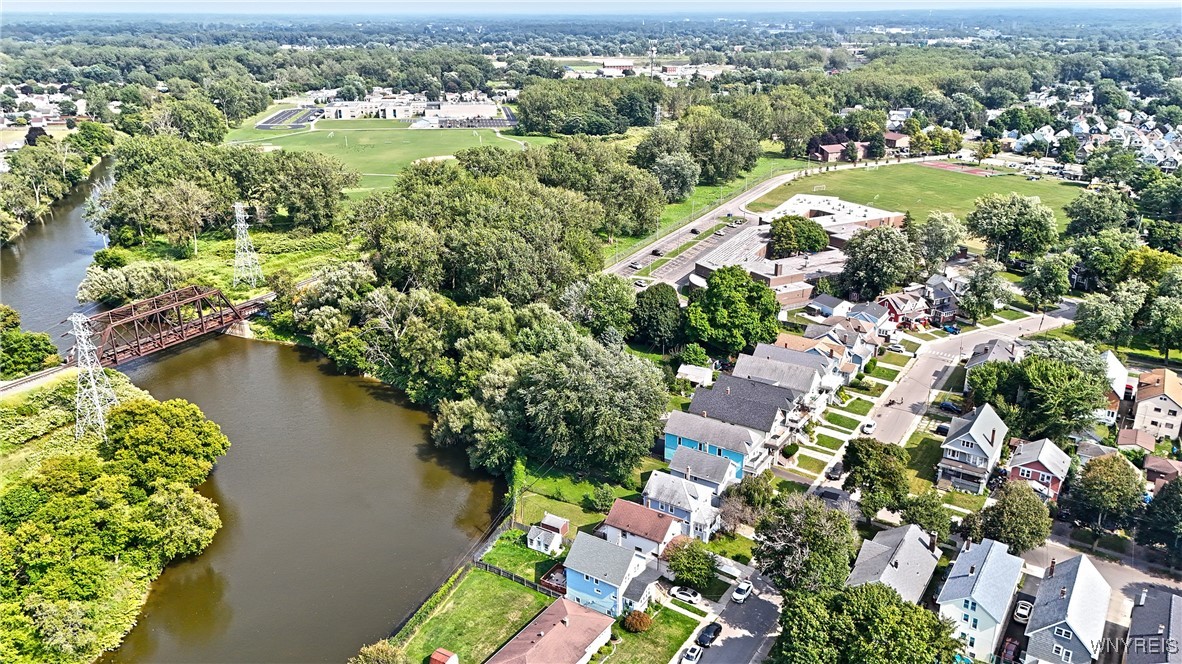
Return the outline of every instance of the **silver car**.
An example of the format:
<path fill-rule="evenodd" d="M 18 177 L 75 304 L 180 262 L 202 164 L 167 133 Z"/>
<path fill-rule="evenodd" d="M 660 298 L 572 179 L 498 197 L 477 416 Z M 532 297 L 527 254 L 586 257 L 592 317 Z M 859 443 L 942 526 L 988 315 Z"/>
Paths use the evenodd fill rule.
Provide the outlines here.
<path fill-rule="evenodd" d="M 747 600 L 752 593 L 753 587 L 752 583 L 748 580 L 743 580 L 737 584 L 732 594 L 732 601 L 736 603 L 741 604 Z"/>

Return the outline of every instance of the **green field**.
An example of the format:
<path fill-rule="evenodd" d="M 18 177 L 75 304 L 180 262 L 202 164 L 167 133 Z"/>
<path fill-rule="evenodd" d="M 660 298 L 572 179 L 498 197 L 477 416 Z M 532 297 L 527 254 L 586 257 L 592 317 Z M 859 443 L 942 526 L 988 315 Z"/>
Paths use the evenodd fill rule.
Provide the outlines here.
<path fill-rule="evenodd" d="M 621 628 L 616 630 L 622 641 L 614 647 L 613 654 L 608 656 L 608 662 L 623 664 L 667 664 L 678 652 L 683 644 L 700 624 L 693 618 L 669 609 L 661 609 L 654 619 L 651 628 L 646 632 L 635 634 Z"/>
<path fill-rule="evenodd" d="M 316 129 L 325 131 L 347 129 L 385 129 L 404 128 L 410 126 L 411 122 L 407 120 L 370 118 L 366 119 L 338 120 L 321 119 L 316 122 Z"/>
<path fill-rule="evenodd" d="M 907 466 L 911 493 L 918 494 L 925 492 L 933 486 L 936 480 L 936 472 L 935 468 L 943 453 L 941 448 L 942 440 L 935 435 L 921 429 L 913 433 L 905 446 L 910 456 Z"/>
<path fill-rule="evenodd" d="M 531 581 L 537 582 L 556 564 L 557 559 L 529 548 L 526 544 L 524 531 L 511 529 L 502 533 L 491 549 L 481 558 L 484 562 L 515 574 Z"/>
<path fill-rule="evenodd" d="M 1039 196 L 1042 202 L 1054 209 L 1061 230 L 1065 228 L 1067 220 L 1062 208 L 1081 191 L 1080 185 L 1054 180 L 1028 181 L 1022 176 L 1013 173 L 991 177 L 982 177 L 914 164 L 884 166 L 874 171 L 859 169 L 834 172 L 811 176 L 785 184 L 750 204 L 748 208 L 756 212 L 768 212 L 795 194 L 812 193 L 815 186 L 825 185 L 825 191 L 815 192 L 820 195 L 835 196 L 856 203 L 893 211 L 909 211 L 914 219 L 924 219 L 932 210 L 951 212 L 962 219 L 972 210 L 975 199 L 986 194 L 1015 192 L 1028 196 Z"/>

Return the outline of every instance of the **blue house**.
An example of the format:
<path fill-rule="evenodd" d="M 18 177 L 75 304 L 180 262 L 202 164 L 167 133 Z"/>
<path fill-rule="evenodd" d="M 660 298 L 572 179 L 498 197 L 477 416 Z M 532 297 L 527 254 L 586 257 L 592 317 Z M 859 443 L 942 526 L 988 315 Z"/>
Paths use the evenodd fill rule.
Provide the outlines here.
<path fill-rule="evenodd" d="M 566 571 L 566 591 L 565 598 L 604 614 L 616 617 L 633 610 L 644 610 L 651 595 L 651 588 L 659 575 L 654 567 L 651 571 L 646 568 L 646 556 L 583 532 L 578 532 L 564 563 Z"/>
<path fill-rule="evenodd" d="M 745 466 L 754 469 L 760 465 L 756 459 L 765 461 L 770 458 L 761 448 L 764 435 L 750 429 L 697 414 L 675 411 L 670 414 L 664 432 L 664 460 L 671 462 L 679 447 L 685 447 L 729 461 L 736 480 L 743 476 Z"/>

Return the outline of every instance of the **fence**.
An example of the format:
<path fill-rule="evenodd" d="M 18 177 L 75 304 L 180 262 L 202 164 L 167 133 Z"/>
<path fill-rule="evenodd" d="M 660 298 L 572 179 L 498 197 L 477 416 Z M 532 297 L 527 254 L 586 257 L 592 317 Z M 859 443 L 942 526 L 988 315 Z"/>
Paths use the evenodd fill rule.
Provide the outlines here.
<path fill-rule="evenodd" d="M 549 587 L 531 581 L 495 566 L 486 563 L 478 560 L 473 563 L 476 568 L 486 571 L 511 580 L 545 595 L 553 599 L 558 599 L 563 595 Z"/>

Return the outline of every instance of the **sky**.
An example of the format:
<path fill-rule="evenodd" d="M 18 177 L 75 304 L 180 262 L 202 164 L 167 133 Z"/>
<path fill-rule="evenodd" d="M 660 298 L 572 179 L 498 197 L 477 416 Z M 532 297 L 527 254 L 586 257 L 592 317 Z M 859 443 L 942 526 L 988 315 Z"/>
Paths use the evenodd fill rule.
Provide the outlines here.
<path fill-rule="evenodd" d="M 461 14 L 465 15 L 516 14 L 632 14 L 645 13 L 730 15 L 744 13 L 802 11 L 836 11 L 986 9 L 1053 7 L 1179 7 L 1179 0 L 830 0 L 824 2 L 793 0 L 632 0 L 598 0 L 593 2 L 562 0 L 436 0 L 430 2 L 410 2 L 406 0 L 201 0 L 30 0 L 0 0 L 0 18 L 6 13 L 38 13 L 249 14 L 293 15 L 309 14 L 336 15 L 380 14 L 385 15 Z"/>

